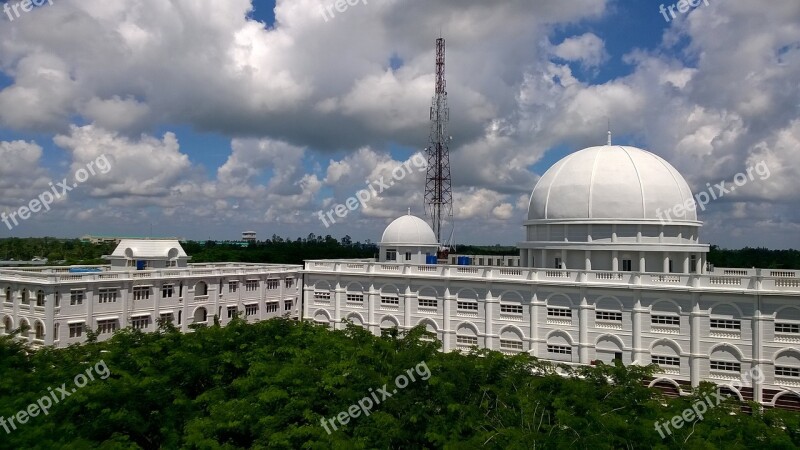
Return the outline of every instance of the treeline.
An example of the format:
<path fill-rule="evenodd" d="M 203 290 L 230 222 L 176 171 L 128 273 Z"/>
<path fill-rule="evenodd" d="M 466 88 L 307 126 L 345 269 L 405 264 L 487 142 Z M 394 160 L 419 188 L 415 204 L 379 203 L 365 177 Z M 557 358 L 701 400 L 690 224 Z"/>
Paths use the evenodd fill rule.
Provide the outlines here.
<path fill-rule="evenodd" d="M 147 335 L 127 328 L 108 341 L 59 349 L 45 348 L 34 352 L 7 336 L 0 337 L 0 413 L 10 432 L 0 429 L 0 448 L 85 448 L 142 449 L 167 448 L 385 449 L 415 448 L 562 449 L 671 448 L 795 448 L 800 445 L 800 413 L 753 408 L 754 414 L 741 413 L 741 406 L 729 399 L 708 409 L 702 418 L 662 436 L 654 426 L 685 414 L 692 404 L 710 396 L 711 385 L 703 383 L 692 396 L 669 400 L 642 383 L 652 375 L 653 366 L 608 366 L 561 368 L 565 376 L 556 373 L 556 366 L 525 354 L 510 356 L 482 349 L 466 355 L 440 352 L 438 343 L 420 327 L 400 336 L 395 330 L 378 337 L 355 325 L 336 331 L 309 323 L 277 318 L 252 325 L 238 319 L 226 326 L 200 326 L 186 335 L 167 325 Z M 49 402 L 47 415 L 34 406 Z"/>
<path fill-rule="evenodd" d="M 184 250 L 193 258 L 189 261 L 193 263 L 210 262 L 237 262 L 260 263 L 303 264 L 303 260 L 320 259 L 337 259 L 370 258 L 377 257 L 378 248 L 375 244 L 369 243 L 353 242 L 350 237 L 346 236 L 339 241 L 329 235 L 325 237 L 310 234 L 307 238 L 294 240 L 284 239 L 275 235 L 270 240 L 251 243 L 247 248 L 232 244 L 216 244 L 212 241 L 206 242 L 196 242 L 192 241 L 183 243 Z"/>
<path fill-rule="evenodd" d="M 213 241 L 188 241 L 183 243 L 183 247 L 192 258 L 191 262 L 234 262 L 300 264 L 305 260 L 320 259 L 372 258 L 378 255 L 378 246 L 370 241 L 354 243 L 348 235 L 339 240 L 329 236 L 317 236 L 312 233 L 305 238 L 290 239 L 277 236 L 242 247 L 236 244 L 217 244 Z M 114 244 L 93 244 L 76 239 L 44 238 L 10 238 L 0 239 L 0 260 L 28 261 L 35 257 L 47 258 L 50 264 L 104 264 L 103 256 L 111 253 L 116 248 Z M 718 267 L 789 269 L 800 270 L 800 250 L 772 250 L 764 248 L 723 249 L 712 244 L 708 257 L 709 262 Z M 492 246 L 458 246 L 455 252 L 460 254 L 505 255 L 518 255 L 518 248 L 496 245 Z"/>
<path fill-rule="evenodd" d="M 115 248 L 115 244 L 93 244 L 76 239 L 61 239 L 45 237 L 43 238 L 8 238 L 0 239 L 0 260 L 29 261 L 36 257 L 48 259 L 48 264 L 103 264 L 107 263 L 100 257 L 110 254 Z"/>
<path fill-rule="evenodd" d="M 718 246 L 712 245 L 708 257 L 708 261 L 716 266 L 721 267 L 749 268 L 753 267 L 757 268 L 776 269 L 800 270 L 800 251 L 792 249 L 786 250 L 772 250 L 764 248 L 752 248 L 748 247 L 736 250 L 724 249 L 720 249 Z"/>

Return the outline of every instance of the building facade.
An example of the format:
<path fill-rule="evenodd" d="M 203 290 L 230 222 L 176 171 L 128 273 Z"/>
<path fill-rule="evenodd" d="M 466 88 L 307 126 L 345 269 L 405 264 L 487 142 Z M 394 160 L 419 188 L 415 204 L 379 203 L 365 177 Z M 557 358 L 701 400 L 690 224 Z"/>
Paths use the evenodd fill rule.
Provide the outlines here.
<path fill-rule="evenodd" d="M 0 298 L 2 305 L 0 332 L 8 333 L 23 326 L 28 329 L 21 337 L 35 344 L 62 347 L 85 341 L 87 328 L 99 332 L 99 340 L 107 339 L 117 330 L 128 326 L 145 331 L 157 330 L 159 319 L 171 322 L 185 333 L 191 324 L 212 324 L 215 316 L 225 325 L 238 314 L 251 322 L 282 316 L 299 317 L 299 277 L 302 266 L 234 263 L 188 264 L 189 259 L 177 240 L 122 240 L 112 254 L 106 257 L 111 264 L 103 266 L 49 267 L 0 269 Z"/>
<path fill-rule="evenodd" d="M 587 149 L 565 157 L 544 174 L 532 193 L 525 239 L 520 245 L 520 267 L 440 265 L 389 259 L 385 256 L 397 254 L 397 241 L 407 247 L 436 245 L 416 229 L 404 233 L 395 227 L 392 242 L 381 242 L 379 260 L 330 260 L 306 261 L 304 273 L 304 317 L 339 329 L 346 319 L 377 334 L 390 327 L 406 330 L 421 324 L 441 341 L 444 351 L 487 348 L 507 353 L 526 352 L 543 359 L 571 364 L 589 364 L 619 360 L 626 364 L 659 364 L 660 371 L 651 384 L 678 395 L 705 380 L 724 385 L 758 367 L 764 380 L 745 380 L 741 389 L 725 387 L 740 399 L 756 401 L 768 406 L 800 407 L 800 291 L 800 271 L 756 269 L 705 269 L 708 246 L 699 243 L 699 227 L 688 185 L 672 166 L 649 152 L 633 148 L 605 146 Z M 662 223 L 658 212 L 675 211 L 675 205 L 685 205 L 685 216 Z"/>

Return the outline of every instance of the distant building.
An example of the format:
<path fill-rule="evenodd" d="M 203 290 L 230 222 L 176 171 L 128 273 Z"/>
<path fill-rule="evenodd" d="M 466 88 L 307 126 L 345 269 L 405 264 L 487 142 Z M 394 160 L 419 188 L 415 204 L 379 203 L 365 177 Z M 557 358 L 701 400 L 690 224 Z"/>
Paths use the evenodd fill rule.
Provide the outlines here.
<path fill-rule="evenodd" d="M 257 238 L 257 233 L 254 231 L 244 231 L 246 232 L 242 232 L 242 241 L 250 243 L 252 242 L 256 242 Z"/>
<path fill-rule="evenodd" d="M 162 240 L 166 239 L 169 240 L 175 240 L 182 241 L 182 238 L 174 237 L 152 238 L 148 237 L 128 236 L 104 236 L 86 235 L 81 237 L 81 241 L 88 242 L 94 244 L 109 243 L 117 245 L 124 239 L 150 240 L 148 239 Z"/>
<path fill-rule="evenodd" d="M 191 324 L 213 324 L 215 315 L 223 325 L 240 313 L 250 322 L 286 315 L 297 317 L 299 313 L 298 278 L 302 266 L 290 265 L 234 263 L 188 264 L 190 259 L 177 240 L 149 239 L 122 239 L 112 254 L 104 257 L 111 264 L 100 266 L 61 267 L 19 267 L 0 270 L 0 333 L 8 333 L 25 324 L 31 329 L 21 336 L 35 344 L 63 347 L 86 340 L 86 327 L 100 332 L 100 340 L 109 338 L 116 330 L 130 326 L 145 331 L 155 331 L 158 319 L 170 321 L 185 333 Z"/>

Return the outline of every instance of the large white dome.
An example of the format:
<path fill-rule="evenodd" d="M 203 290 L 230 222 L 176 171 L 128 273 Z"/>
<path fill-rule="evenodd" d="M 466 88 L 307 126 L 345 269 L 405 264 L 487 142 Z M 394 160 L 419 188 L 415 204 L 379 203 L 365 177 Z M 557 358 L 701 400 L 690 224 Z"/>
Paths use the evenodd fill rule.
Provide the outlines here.
<path fill-rule="evenodd" d="M 430 226 L 423 220 L 415 216 L 408 214 L 393 221 L 385 230 L 382 236 L 381 245 L 402 245 L 425 246 L 438 246 L 435 234 Z"/>
<path fill-rule="evenodd" d="M 685 203 L 692 195 L 690 188 L 679 172 L 663 159 L 652 153 L 638 148 L 622 146 L 601 146 L 588 148 L 568 155 L 548 169 L 538 182 L 531 195 L 528 216 L 528 220 L 549 220 L 572 219 L 581 220 L 604 219 L 659 220 L 658 212 L 663 219 L 665 212 Z M 688 209 L 683 217 L 672 217 L 672 221 L 697 221 L 696 207 Z"/>

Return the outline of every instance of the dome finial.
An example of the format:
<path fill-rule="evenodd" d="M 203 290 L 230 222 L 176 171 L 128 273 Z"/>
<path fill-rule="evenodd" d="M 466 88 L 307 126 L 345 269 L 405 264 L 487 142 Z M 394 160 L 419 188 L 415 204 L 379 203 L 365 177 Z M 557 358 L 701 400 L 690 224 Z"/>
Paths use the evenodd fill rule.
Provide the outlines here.
<path fill-rule="evenodd" d="M 408 215 L 411 215 L 411 209 L 412 208 L 408 207 Z"/>
<path fill-rule="evenodd" d="M 612 145 L 612 134 L 610 126 L 610 118 L 608 118 L 608 134 L 607 145 L 610 146 Z"/>

